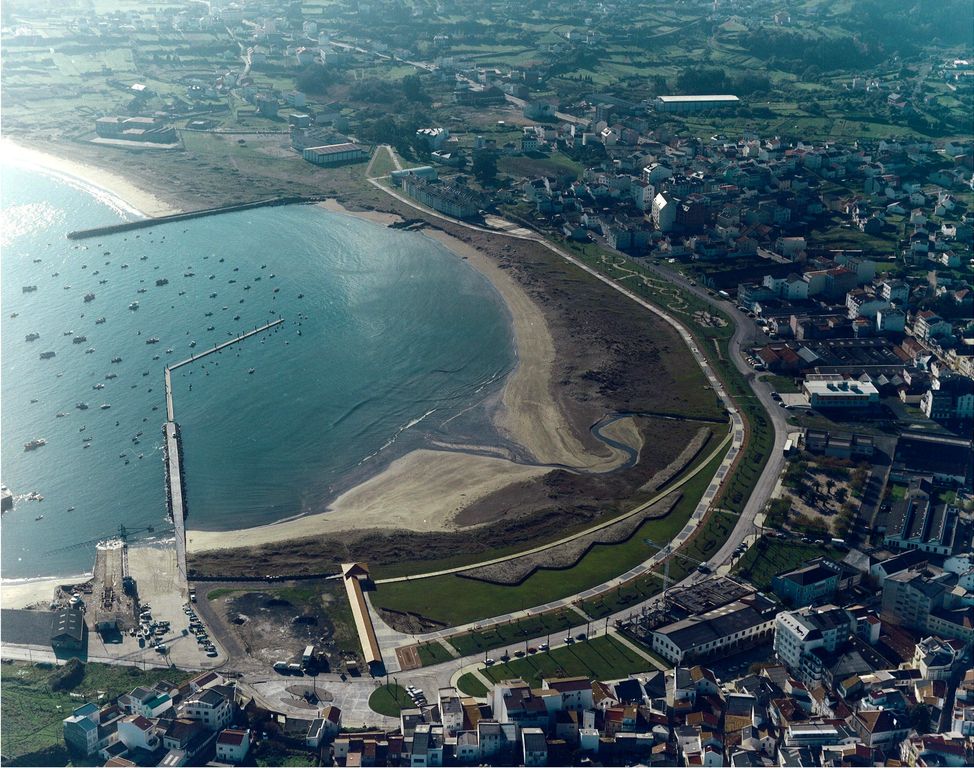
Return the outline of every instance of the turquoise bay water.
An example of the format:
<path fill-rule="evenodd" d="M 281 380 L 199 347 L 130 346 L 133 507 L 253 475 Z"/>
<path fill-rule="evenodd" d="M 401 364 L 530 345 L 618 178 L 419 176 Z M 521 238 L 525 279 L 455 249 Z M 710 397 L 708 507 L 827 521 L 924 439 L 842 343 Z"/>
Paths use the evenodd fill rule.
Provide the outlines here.
<path fill-rule="evenodd" d="M 279 316 L 285 324 L 174 372 L 175 417 L 182 427 L 190 528 L 222 530 L 261 524 L 320 509 L 328 497 L 431 436 L 480 435 L 487 429 L 484 405 L 516 361 L 506 308 L 487 280 L 446 249 L 420 234 L 399 232 L 308 206 L 269 208 L 194 220 L 81 241 L 67 241 L 66 232 L 133 217 L 108 199 L 69 180 L 6 164 L 0 168 L 3 215 L 2 269 L 2 480 L 17 497 L 15 509 L 2 517 L 2 576 L 8 578 L 77 573 L 91 568 L 94 542 L 115 532 L 122 523 L 132 530 L 153 526 L 156 537 L 171 535 L 165 504 L 161 426 L 165 418 L 163 367 Z M 39 437 L 48 444 L 25 452 L 24 444 Z M 35 490 L 44 501 L 26 499 Z"/>

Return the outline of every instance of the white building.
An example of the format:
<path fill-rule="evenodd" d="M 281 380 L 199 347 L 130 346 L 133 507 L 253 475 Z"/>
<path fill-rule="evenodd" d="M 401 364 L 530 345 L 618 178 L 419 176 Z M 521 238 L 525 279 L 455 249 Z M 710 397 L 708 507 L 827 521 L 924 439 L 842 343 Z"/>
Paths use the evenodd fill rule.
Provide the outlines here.
<path fill-rule="evenodd" d="M 179 716 L 183 718 L 200 721 L 211 731 L 219 731 L 228 727 L 232 719 L 233 711 L 233 705 L 231 699 L 214 689 L 210 688 L 196 693 L 189 697 L 179 708 Z"/>
<path fill-rule="evenodd" d="M 243 761 L 249 752 L 250 740 L 250 730 L 242 730 L 226 729 L 221 731 L 216 740 L 216 756 L 219 761 L 230 763 L 238 763 Z"/>
<path fill-rule="evenodd" d="M 776 655 L 801 682 L 810 683 L 821 680 L 823 670 L 824 654 L 834 652 L 838 646 L 847 640 L 852 630 L 852 620 L 846 612 L 833 606 L 826 606 L 819 608 L 807 608 L 779 613 L 775 621 L 774 648 Z"/>
<path fill-rule="evenodd" d="M 870 382 L 862 382 L 854 380 L 845 380 L 841 375 L 821 374 L 811 374 L 804 380 L 803 387 L 812 408 L 846 408 L 867 407 L 877 404 L 879 400 L 879 394 L 877 388 Z"/>

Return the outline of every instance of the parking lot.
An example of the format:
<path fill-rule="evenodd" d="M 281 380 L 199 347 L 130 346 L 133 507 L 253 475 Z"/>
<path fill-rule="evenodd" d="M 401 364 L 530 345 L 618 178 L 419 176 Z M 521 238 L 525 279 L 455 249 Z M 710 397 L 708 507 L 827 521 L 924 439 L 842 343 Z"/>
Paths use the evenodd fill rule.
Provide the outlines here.
<path fill-rule="evenodd" d="M 152 638 L 166 647 L 166 653 L 160 653 L 147 641 L 140 646 L 138 637 L 127 633 L 121 634 L 121 642 L 106 643 L 94 632 L 90 637 L 90 653 L 143 662 L 154 665 L 167 662 L 179 667 L 190 669 L 212 668 L 221 665 L 226 659 L 220 646 L 215 646 L 216 656 L 208 657 L 190 629 L 190 619 L 183 610 L 189 599 L 185 587 L 179 584 L 175 548 L 171 546 L 131 546 L 128 555 L 129 573 L 136 582 L 140 604 L 150 606 L 151 621 L 145 623 L 145 627 L 168 622 L 168 629 L 164 624 L 162 633 L 152 633 Z"/>

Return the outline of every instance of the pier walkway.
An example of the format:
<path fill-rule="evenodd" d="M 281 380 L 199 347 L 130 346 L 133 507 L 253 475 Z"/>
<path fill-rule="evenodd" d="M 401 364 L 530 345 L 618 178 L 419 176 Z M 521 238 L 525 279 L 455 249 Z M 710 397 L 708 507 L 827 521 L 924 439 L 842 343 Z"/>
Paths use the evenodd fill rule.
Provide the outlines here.
<path fill-rule="evenodd" d="M 279 318 L 264 325 L 242 334 L 195 355 L 166 367 L 164 371 L 167 421 L 174 422 L 174 410 L 172 393 L 171 372 L 181 367 L 197 361 L 211 354 L 219 352 L 225 348 L 284 323 L 283 318 Z"/>
<path fill-rule="evenodd" d="M 164 425 L 167 490 L 169 509 L 174 524 L 179 588 L 184 589 L 187 584 L 186 545 L 185 544 L 185 512 L 181 466 L 181 447 L 178 426 L 174 421 L 170 420 Z"/>
<path fill-rule="evenodd" d="M 167 493 L 167 500 L 175 531 L 178 576 L 180 588 L 185 589 L 187 585 L 187 573 L 185 523 L 186 512 L 182 466 L 181 442 L 178 425 L 174 417 L 174 411 L 171 372 L 246 339 L 282 324 L 283 317 L 262 325 L 198 354 L 164 368 L 166 409 L 166 422 L 164 426 Z"/>

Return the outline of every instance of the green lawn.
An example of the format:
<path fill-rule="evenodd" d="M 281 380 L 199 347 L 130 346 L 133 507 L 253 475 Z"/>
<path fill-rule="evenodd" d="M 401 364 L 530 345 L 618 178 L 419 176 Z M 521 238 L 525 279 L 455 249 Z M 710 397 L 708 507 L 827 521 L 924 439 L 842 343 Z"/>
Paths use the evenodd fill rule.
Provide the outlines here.
<path fill-rule="evenodd" d="M 394 684 L 379 686 L 371 695 L 368 702 L 370 709 L 380 714 L 392 717 L 398 717 L 402 709 L 410 708 L 414 705 L 404 687 Z"/>
<path fill-rule="evenodd" d="M 381 584 L 371 599 L 377 607 L 413 612 L 452 625 L 456 625 L 531 607 L 576 594 L 610 579 L 649 558 L 657 549 L 646 540 L 662 545 L 672 540 L 685 524 L 699 499 L 710 482 L 723 454 L 710 461 L 703 469 L 680 489 L 684 496 L 666 518 L 646 521 L 628 541 L 611 545 L 596 545 L 573 567 L 561 570 L 539 570 L 517 586 L 506 586 L 477 581 L 457 575 L 449 575 L 420 580 Z M 461 653 L 468 652 L 454 643 Z"/>
<path fill-rule="evenodd" d="M 418 651 L 420 659 L 423 666 L 429 666 L 449 661 L 453 658 L 441 644 L 437 642 L 431 642 L 418 645 Z"/>
<path fill-rule="evenodd" d="M 178 685 L 186 679 L 186 674 L 175 669 L 151 669 L 143 671 L 134 667 L 122 667 L 88 663 L 82 681 L 71 690 L 51 691 L 49 680 L 55 669 L 16 663 L 0 667 L 0 683 L 2 690 L 0 701 L 0 716 L 3 725 L 2 750 L 5 765 L 45 765 L 66 764 L 67 758 L 61 739 L 61 720 L 86 701 L 106 703 L 140 685 L 151 686 L 163 679 Z"/>
<path fill-rule="evenodd" d="M 653 668 L 650 663 L 610 636 L 603 636 L 592 640 L 557 648 L 549 652 L 530 655 L 520 659 L 514 658 L 508 663 L 499 663 L 482 671 L 485 677 L 495 682 L 507 679 L 520 678 L 532 685 L 539 685 L 544 678 L 579 676 L 583 675 L 598 679 L 616 679 Z"/>
<path fill-rule="evenodd" d="M 795 383 L 795 378 L 776 375 L 768 375 L 760 377 L 779 393 L 797 393 L 801 392 L 800 386 Z"/>
<path fill-rule="evenodd" d="M 817 557 L 826 556 L 836 560 L 841 559 L 843 553 L 830 547 L 804 544 L 783 541 L 762 536 L 756 544 L 752 546 L 734 566 L 731 572 L 748 580 L 759 589 L 764 590 L 769 589 L 774 576 L 800 566 L 807 561 Z"/>
<path fill-rule="evenodd" d="M 492 626 L 487 629 L 465 633 L 450 638 L 450 643 L 464 656 L 482 652 L 485 653 L 491 649 L 507 645 L 517 641 L 537 637 L 551 633 L 555 635 L 580 622 L 581 618 L 575 611 L 565 609 L 530 616 L 517 621 Z"/>
<path fill-rule="evenodd" d="M 485 697 L 489 691 L 487 687 L 483 685 L 479 678 L 471 673 L 466 673 L 459 678 L 457 682 L 457 687 L 460 692 L 470 696 L 479 697 Z"/>

